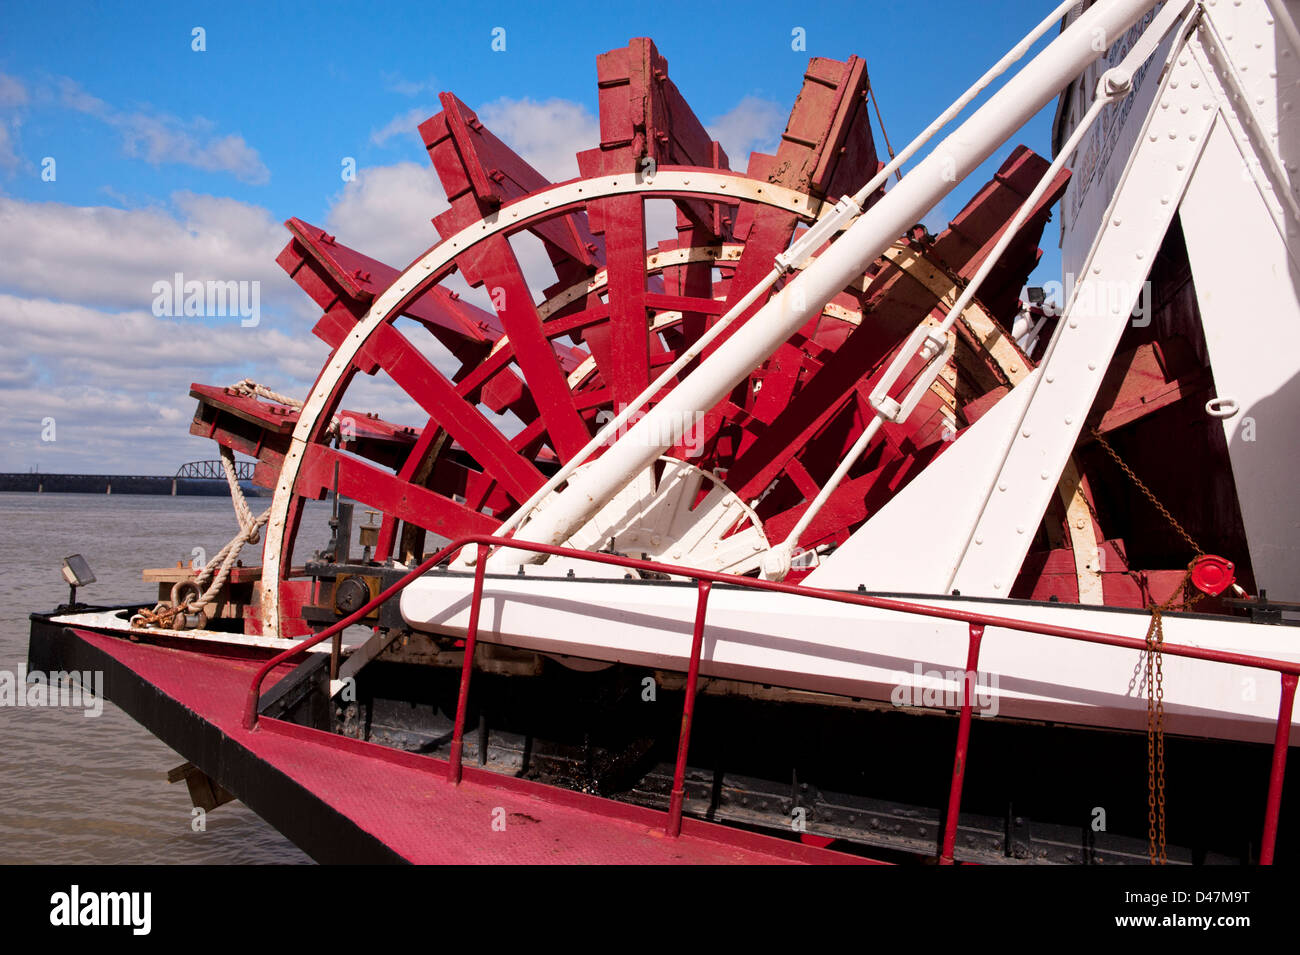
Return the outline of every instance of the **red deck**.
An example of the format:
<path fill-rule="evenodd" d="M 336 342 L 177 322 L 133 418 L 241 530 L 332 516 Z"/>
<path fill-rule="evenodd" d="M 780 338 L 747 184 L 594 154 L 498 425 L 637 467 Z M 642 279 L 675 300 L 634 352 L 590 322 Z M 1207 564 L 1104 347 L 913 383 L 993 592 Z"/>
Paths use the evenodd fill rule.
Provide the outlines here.
<path fill-rule="evenodd" d="M 241 728 L 241 708 L 259 661 L 146 645 L 79 629 L 71 632 L 91 647 L 106 654 L 188 710 L 262 765 L 262 771 L 283 774 L 332 810 L 388 846 L 397 857 L 415 863 L 456 864 L 558 863 L 573 864 L 863 864 L 871 860 L 686 818 L 680 838 L 664 834 L 666 814 L 466 767 L 461 785 L 450 784 L 446 761 L 394 750 L 263 717 L 253 732 Z M 247 802 L 239 783 L 191 753 L 182 753 Z"/>

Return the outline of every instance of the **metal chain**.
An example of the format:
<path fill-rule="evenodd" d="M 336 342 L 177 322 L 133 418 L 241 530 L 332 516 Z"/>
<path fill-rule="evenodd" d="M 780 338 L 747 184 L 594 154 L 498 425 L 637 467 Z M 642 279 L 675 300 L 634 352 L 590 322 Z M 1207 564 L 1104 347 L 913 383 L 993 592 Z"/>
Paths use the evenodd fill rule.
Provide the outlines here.
<path fill-rule="evenodd" d="M 1097 429 L 1093 428 L 1090 432 L 1100 445 L 1176 531 L 1191 547 L 1196 557 L 1203 556 L 1203 550 L 1199 545 L 1173 516 L 1165 506 L 1123 460 Z"/>
<path fill-rule="evenodd" d="M 1150 604 L 1151 619 L 1146 636 L 1145 671 L 1146 669 L 1149 854 L 1151 865 L 1167 865 L 1166 834 L 1166 789 L 1164 747 L 1163 664 L 1163 614 L 1176 606 L 1185 610 L 1204 596 L 1198 593 L 1189 598 L 1188 593 L 1192 563 L 1204 553 L 1200 546 L 1147 486 L 1120 457 L 1115 450 L 1095 427 L 1090 433 L 1127 476 L 1193 550 L 1194 556 L 1179 585 L 1165 602 Z"/>

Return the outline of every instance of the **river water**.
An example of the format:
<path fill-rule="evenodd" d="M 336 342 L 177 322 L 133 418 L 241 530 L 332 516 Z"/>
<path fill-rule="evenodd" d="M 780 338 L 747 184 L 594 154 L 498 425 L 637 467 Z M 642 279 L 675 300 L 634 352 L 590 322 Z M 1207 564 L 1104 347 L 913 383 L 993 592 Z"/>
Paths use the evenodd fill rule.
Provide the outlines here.
<path fill-rule="evenodd" d="M 306 863 L 310 859 L 241 803 L 229 803 L 207 814 L 205 831 L 193 832 L 190 800 L 185 783 L 167 784 L 165 772 L 185 761 L 109 702 L 98 718 L 86 718 L 78 708 L 0 706 L 0 863 Z M 79 591 L 78 600 L 98 604 L 152 601 L 156 585 L 141 582 L 141 569 L 189 563 L 197 546 L 214 555 L 239 529 L 228 498 L 117 495 L 1 493 L 0 502 L 0 669 L 21 676 L 26 673 L 29 612 L 50 610 L 67 599 L 68 589 L 60 574 L 61 558 L 79 552 L 87 559 L 98 581 Z M 310 547 L 322 547 L 328 539 L 327 506 L 310 503 L 302 540 Z M 260 544 L 245 548 L 245 564 L 260 560 Z M 270 501 L 251 500 L 255 513 Z"/>

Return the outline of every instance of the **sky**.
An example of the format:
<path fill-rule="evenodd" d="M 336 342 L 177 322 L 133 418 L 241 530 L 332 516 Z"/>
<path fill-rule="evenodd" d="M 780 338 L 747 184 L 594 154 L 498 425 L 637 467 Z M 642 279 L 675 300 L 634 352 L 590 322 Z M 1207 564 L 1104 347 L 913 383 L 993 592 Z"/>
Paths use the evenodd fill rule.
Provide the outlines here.
<path fill-rule="evenodd" d="M 48 3 L 7 5 L 0 26 L 0 336 L 0 471 L 167 474 L 186 461 L 215 457 L 215 445 L 187 433 L 194 406 L 189 383 L 230 384 L 249 376 L 282 393 L 305 396 L 328 351 L 309 331 L 319 312 L 273 261 L 288 239 L 282 222 L 293 215 L 325 228 L 345 243 L 400 268 L 438 239 L 429 218 L 448 207 L 415 127 L 438 110 L 438 92 L 453 91 L 498 135 L 553 181 L 577 175 L 575 152 L 598 144 L 595 57 L 649 35 L 669 62 L 669 75 L 739 169 L 752 150 L 773 152 L 810 56 L 865 58 L 890 141 L 899 150 L 1053 7 L 1043 0 L 783 3 L 507 4 L 488 0 L 448 8 L 434 3 Z M 257 317 L 156 315 L 157 288 L 178 273 L 188 280 L 257 283 Z M 938 232 L 1018 142 L 1049 156 L 1053 103 L 925 219 Z M 396 388 L 368 382 L 367 408 L 405 424 L 424 423 Z M 1060 277 L 1055 225 L 1044 232 L 1044 259 L 1031 285 Z"/>

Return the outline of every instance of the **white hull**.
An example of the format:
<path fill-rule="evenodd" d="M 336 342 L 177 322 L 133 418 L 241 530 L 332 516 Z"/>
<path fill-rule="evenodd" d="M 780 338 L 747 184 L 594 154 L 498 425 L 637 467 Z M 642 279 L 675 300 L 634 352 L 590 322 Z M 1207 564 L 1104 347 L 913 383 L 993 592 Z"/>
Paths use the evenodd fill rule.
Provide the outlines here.
<path fill-rule="evenodd" d="M 965 623 L 770 592 L 716 586 L 709 601 L 701 667 L 703 675 L 892 702 L 942 706 L 956 701 L 967 656 L 968 628 Z M 680 671 L 688 667 L 697 589 L 691 584 L 505 577 L 486 579 L 478 638 L 542 652 Z M 985 632 L 979 661 L 976 703 L 985 715 L 1144 731 L 1146 719 L 1143 652 L 992 627 Z M 1167 733 L 1271 743 L 1278 711 L 1281 683 L 1277 673 L 1165 655 L 1163 679 Z M 1300 632 L 1291 626 L 1178 616 L 1165 618 L 1165 642 L 1300 662 Z M 1146 614 L 1077 606 L 947 598 L 911 598 L 916 602 L 1143 639 L 1150 619 Z M 468 626 L 472 575 L 439 573 L 414 582 L 401 596 L 401 611 L 408 624 L 420 630 L 459 636 Z M 1290 745 L 1300 744 L 1300 714 L 1293 714 Z"/>

